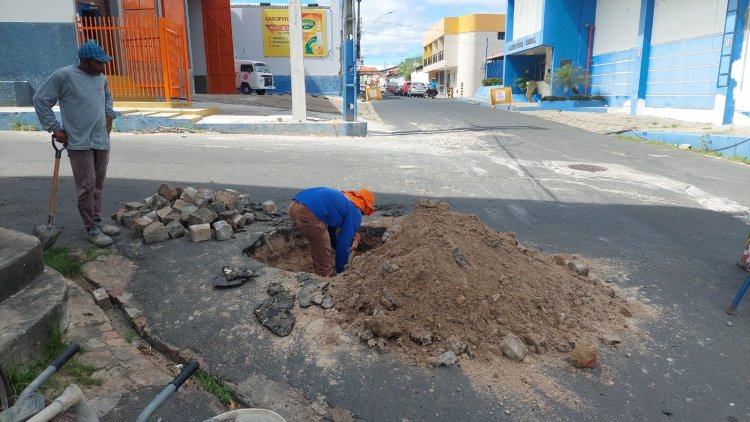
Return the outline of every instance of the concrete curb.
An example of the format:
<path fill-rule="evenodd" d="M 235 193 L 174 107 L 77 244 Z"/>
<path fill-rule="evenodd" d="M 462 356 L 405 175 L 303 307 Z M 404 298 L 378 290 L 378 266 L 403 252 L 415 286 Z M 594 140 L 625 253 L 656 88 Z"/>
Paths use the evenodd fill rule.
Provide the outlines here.
<path fill-rule="evenodd" d="M 68 325 L 69 317 L 67 298 L 68 291 L 65 279 L 62 275 L 53 269 L 48 267 L 45 273 L 38 277 L 20 292 L 3 301 L 0 307 L 5 316 L 11 315 L 3 324 L 3 337 L 0 343 L 0 365 L 5 373 L 12 367 L 24 364 L 34 359 L 41 358 L 40 354 L 48 340 L 51 328 L 57 324 L 63 329 Z"/>
<path fill-rule="evenodd" d="M 158 117 L 143 115 L 121 114 L 115 121 L 115 125 L 120 132 L 125 132 L 154 129 L 161 127 L 177 127 L 211 131 L 228 134 L 279 135 L 332 137 L 367 137 L 367 122 L 321 121 L 293 122 L 264 122 L 232 123 L 195 123 L 189 119 Z M 32 125 L 41 130 L 40 125 L 35 112 L 27 111 L 19 111 L 15 112 L 0 112 L 0 130 L 11 130 L 14 124 Z"/>
<path fill-rule="evenodd" d="M 710 152 L 719 152 L 723 155 L 730 157 L 739 157 L 750 158 L 750 137 L 744 136 L 716 134 L 684 132 L 668 132 L 646 131 L 632 130 L 616 133 L 622 136 L 638 138 L 649 141 L 655 141 L 673 145 L 689 144 L 694 150 L 702 150 Z"/>
<path fill-rule="evenodd" d="M 133 308 L 133 304 L 123 299 L 123 297 L 130 297 L 130 294 L 125 293 L 116 297 L 110 296 L 111 301 L 120 306 L 122 312 L 124 317 L 139 335 L 155 349 L 174 362 L 185 364 L 191 359 L 195 359 L 199 364 L 201 370 L 208 371 L 208 365 L 207 361 L 193 350 L 189 348 L 181 348 L 163 340 L 156 334 L 151 329 L 148 325 L 148 318 L 135 308 Z M 127 307 L 131 312 L 126 311 Z"/>
<path fill-rule="evenodd" d="M 0 303 L 24 288 L 43 273 L 44 269 L 42 245 L 37 238 L 26 234 L 0 227 Z"/>

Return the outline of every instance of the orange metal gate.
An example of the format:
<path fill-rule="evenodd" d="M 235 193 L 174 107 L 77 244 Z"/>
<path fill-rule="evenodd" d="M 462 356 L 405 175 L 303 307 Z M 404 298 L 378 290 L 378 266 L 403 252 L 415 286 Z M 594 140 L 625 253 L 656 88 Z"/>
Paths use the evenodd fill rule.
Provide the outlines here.
<path fill-rule="evenodd" d="M 208 94 L 236 94 L 236 78 L 234 66 L 234 54 L 232 34 L 232 20 L 229 0 L 202 0 L 202 5 L 207 71 Z"/>
<path fill-rule="evenodd" d="M 77 19 L 78 39 L 80 44 L 89 40 L 97 41 L 114 60 L 105 65 L 105 72 L 114 98 L 118 100 L 164 100 L 168 102 L 175 100 L 190 101 L 190 93 L 186 35 L 183 27 L 160 17 L 143 15 L 133 15 L 122 18 L 118 17 L 83 17 Z"/>

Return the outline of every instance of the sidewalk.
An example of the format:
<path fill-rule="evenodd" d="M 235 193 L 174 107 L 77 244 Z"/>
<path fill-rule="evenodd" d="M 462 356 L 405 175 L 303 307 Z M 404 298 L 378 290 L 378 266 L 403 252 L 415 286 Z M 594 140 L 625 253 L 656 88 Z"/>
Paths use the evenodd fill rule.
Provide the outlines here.
<path fill-rule="evenodd" d="M 268 95 L 264 96 L 235 94 L 233 95 L 197 95 L 190 107 L 168 107 L 165 103 L 115 102 L 115 111 L 119 114 L 114 123 L 113 131 L 130 132 L 161 130 L 165 128 L 180 128 L 192 131 L 209 131 L 221 133 L 242 133 L 260 135 L 341 136 L 366 136 L 368 123 L 380 124 L 380 120 L 373 108 L 367 103 L 359 103 L 359 122 L 346 122 L 342 120 L 341 109 L 341 99 L 335 97 L 307 96 L 307 121 L 302 122 L 294 121 L 291 115 L 291 95 Z M 0 130 L 40 130 L 39 122 L 33 107 L 0 107 Z M 59 115 L 59 107 L 53 109 Z"/>
<path fill-rule="evenodd" d="M 750 136 L 750 127 L 716 126 L 706 123 L 698 123 L 660 117 L 640 115 L 635 116 L 625 113 L 610 112 L 606 113 L 575 112 L 551 110 L 541 110 L 537 111 L 519 111 L 525 114 L 542 118 L 593 132 L 604 134 L 632 131 L 682 132 Z"/>
<path fill-rule="evenodd" d="M 514 103 L 509 106 L 495 106 L 495 108 L 517 112 L 585 130 L 591 132 L 608 135 L 617 135 L 630 138 L 663 143 L 725 156 L 745 161 L 750 160 L 750 127 L 721 126 L 646 115 L 631 115 L 623 111 L 600 108 L 598 112 L 576 111 L 544 110 L 537 109 L 538 103 Z M 489 107 L 489 101 L 484 99 L 471 97 L 472 98 L 457 98 L 458 101 Z"/>
<path fill-rule="evenodd" d="M 133 420 L 163 386 L 172 380 L 175 375 L 170 369 L 178 371 L 175 365 L 157 353 L 140 338 L 127 336 L 130 343 L 123 336 L 124 320 L 120 322 L 120 330 L 114 329 L 118 324 L 116 320 L 119 309 L 112 309 L 107 312 L 116 319 L 112 319 L 94 301 L 90 293 L 76 283 L 68 280 L 70 321 L 64 337 L 80 343 L 85 352 L 78 352 L 77 360 L 98 369 L 90 377 L 100 381 L 101 385 L 81 386 L 87 400 L 100 417 L 106 420 Z M 168 415 L 158 412 L 159 417 L 169 416 L 167 420 L 204 420 L 225 411 L 225 407 L 212 395 L 195 387 L 194 377 L 167 401 L 171 403 L 179 403 L 179 406 L 170 406 Z M 129 408 L 123 408 L 120 402 L 132 402 L 132 396 L 139 396 L 144 390 L 154 394 L 143 395 L 142 400 Z"/>

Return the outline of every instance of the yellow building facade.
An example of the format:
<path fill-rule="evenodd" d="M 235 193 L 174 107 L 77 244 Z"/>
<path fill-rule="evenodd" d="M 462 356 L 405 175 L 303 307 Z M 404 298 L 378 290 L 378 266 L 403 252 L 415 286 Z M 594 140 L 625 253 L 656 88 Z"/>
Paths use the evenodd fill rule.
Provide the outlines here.
<path fill-rule="evenodd" d="M 454 96 L 471 96 L 480 86 L 484 75 L 486 58 L 501 54 L 504 49 L 505 14 L 469 14 L 457 17 L 445 17 L 430 27 L 423 35 L 423 72 L 427 73 L 429 80 L 435 79 L 439 86 L 441 93 L 445 94 L 452 89 Z"/>

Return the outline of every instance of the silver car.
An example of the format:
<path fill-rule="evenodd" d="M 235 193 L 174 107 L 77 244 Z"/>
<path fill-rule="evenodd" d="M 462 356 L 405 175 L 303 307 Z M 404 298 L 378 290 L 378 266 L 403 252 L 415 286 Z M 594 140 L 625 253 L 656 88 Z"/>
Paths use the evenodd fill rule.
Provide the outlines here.
<path fill-rule="evenodd" d="M 410 85 L 410 86 L 408 90 L 408 96 L 412 97 L 417 96 L 424 97 L 426 93 L 427 88 L 425 84 L 420 82 L 415 82 Z"/>

